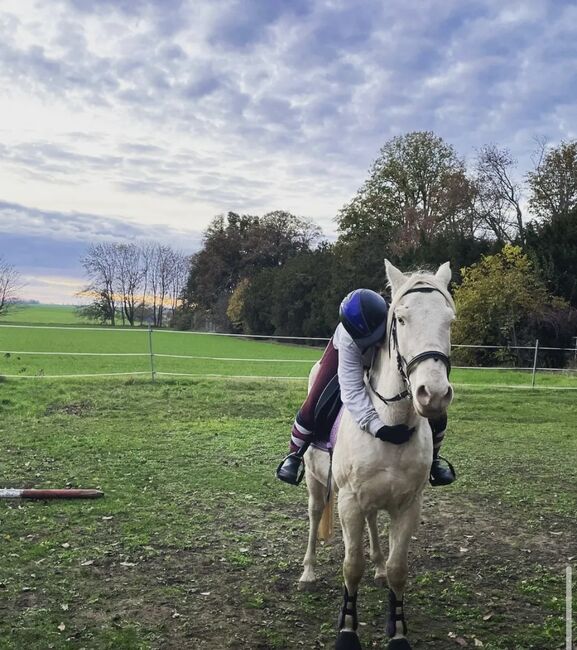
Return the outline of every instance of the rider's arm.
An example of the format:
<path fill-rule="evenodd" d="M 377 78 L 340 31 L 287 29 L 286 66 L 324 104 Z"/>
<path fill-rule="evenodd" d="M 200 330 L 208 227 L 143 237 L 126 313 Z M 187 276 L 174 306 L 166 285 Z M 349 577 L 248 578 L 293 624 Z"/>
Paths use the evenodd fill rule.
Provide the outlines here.
<path fill-rule="evenodd" d="M 338 351 L 338 375 L 342 401 L 360 427 L 374 436 L 384 424 L 380 419 L 371 401 L 364 382 L 363 356 L 353 339 L 340 323 L 334 334 L 333 345 Z"/>

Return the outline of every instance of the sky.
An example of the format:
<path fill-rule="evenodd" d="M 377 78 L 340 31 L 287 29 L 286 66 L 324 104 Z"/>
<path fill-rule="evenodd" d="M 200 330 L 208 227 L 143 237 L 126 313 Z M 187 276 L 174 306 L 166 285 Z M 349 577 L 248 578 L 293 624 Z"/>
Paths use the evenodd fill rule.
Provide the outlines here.
<path fill-rule="evenodd" d="M 316 221 L 327 237 L 335 237 L 337 212 L 359 189 L 382 145 L 391 138 L 413 130 L 433 130 L 470 161 L 478 147 L 491 142 L 510 149 L 517 161 L 520 177 L 530 166 L 536 136 L 552 143 L 577 137 L 577 4 L 563 1 L 441 0 L 111 0 L 2 0 L 0 7 L 0 256 L 18 268 L 26 284 L 22 296 L 44 302 L 76 302 L 75 293 L 85 284 L 80 260 L 90 242 L 157 240 L 191 254 L 201 246 L 203 230 L 216 215 L 231 211 L 261 215 L 279 208 Z"/>

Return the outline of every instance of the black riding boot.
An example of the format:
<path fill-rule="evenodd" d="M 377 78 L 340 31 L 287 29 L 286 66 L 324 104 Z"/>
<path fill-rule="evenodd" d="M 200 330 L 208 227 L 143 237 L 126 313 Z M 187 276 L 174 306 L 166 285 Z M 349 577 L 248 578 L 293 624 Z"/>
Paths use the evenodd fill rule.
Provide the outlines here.
<path fill-rule="evenodd" d="M 434 452 L 433 461 L 431 466 L 429 482 L 430 482 L 432 486 L 442 486 L 452 484 L 456 479 L 456 473 L 451 463 L 438 455 L 438 452 Z"/>
<path fill-rule="evenodd" d="M 304 467 L 300 470 L 301 465 L 303 461 L 303 457 L 310 443 L 305 443 L 298 451 L 290 453 L 279 465 L 276 472 L 276 477 L 282 481 L 293 485 L 297 485 L 301 482 L 304 475 Z"/>

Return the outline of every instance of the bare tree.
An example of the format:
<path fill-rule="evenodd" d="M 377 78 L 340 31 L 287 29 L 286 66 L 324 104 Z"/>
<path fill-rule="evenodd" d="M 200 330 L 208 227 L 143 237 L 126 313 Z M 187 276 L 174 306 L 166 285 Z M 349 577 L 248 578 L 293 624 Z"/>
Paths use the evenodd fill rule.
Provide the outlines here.
<path fill-rule="evenodd" d="M 117 276 L 116 281 L 117 291 L 121 300 L 123 323 L 125 318 L 131 326 L 134 326 L 135 318 L 136 314 L 137 296 L 144 274 L 141 262 L 142 248 L 133 243 L 128 244 L 122 243 L 115 245 L 115 253 L 117 260 Z"/>
<path fill-rule="evenodd" d="M 174 252 L 172 248 L 166 245 L 159 244 L 155 246 L 150 277 L 151 281 L 153 317 L 153 324 L 157 327 L 162 327 L 166 302 L 170 295 L 170 288 L 174 264 Z"/>
<path fill-rule="evenodd" d="M 171 296 L 171 310 L 173 315 L 178 307 L 178 303 L 183 299 L 183 291 L 187 281 L 191 263 L 190 256 L 186 255 L 179 251 L 176 251 L 174 257 L 174 266 L 170 292 Z"/>
<path fill-rule="evenodd" d="M 79 295 L 92 297 L 95 308 L 97 305 L 103 322 L 110 322 L 113 327 L 116 322 L 116 313 L 117 307 L 115 290 L 118 274 L 118 257 L 116 253 L 116 244 L 108 242 L 97 244 L 91 244 L 81 262 L 91 282 Z"/>
<path fill-rule="evenodd" d="M 144 321 L 147 305 L 148 292 L 150 289 L 151 278 L 155 252 L 155 245 L 150 242 L 141 243 L 141 258 L 140 256 L 142 267 L 142 295 L 140 307 L 140 325 L 142 326 Z"/>
<path fill-rule="evenodd" d="M 512 243 L 519 240 L 523 243 L 524 237 L 523 214 L 520 206 L 521 198 L 521 186 L 514 180 L 512 171 L 516 163 L 507 149 L 500 149 L 494 145 L 486 145 L 478 151 L 476 162 L 476 179 L 477 193 L 475 205 L 475 211 L 480 229 L 495 236 L 498 241 Z"/>
<path fill-rule="evenodd" d="M 18 301 L 18 293 L 22 287 L 22 283 L 20 275 L 13 265 L 9 264 L 0 257 L 0 315 L 3 315 L 8 310 L 9 306 Z"/>

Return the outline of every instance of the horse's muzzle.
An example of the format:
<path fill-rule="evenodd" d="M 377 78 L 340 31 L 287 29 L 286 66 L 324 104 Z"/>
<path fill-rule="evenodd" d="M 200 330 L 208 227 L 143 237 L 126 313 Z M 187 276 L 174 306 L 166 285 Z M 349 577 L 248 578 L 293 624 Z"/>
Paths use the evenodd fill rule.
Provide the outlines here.
<path fill-rule="evenodd" d="M 438 390 L 434 390 L 425 384 L 421 384 L 415 389 L 414 396 L 415 407 L 422 417 L 432 418 L 437 417 L 445 413 L 452 401 L 453 397 L 453 390 L 451 384 L 446 384 Z"/>

